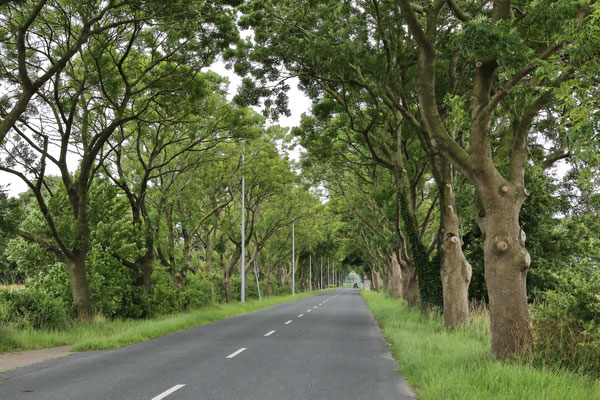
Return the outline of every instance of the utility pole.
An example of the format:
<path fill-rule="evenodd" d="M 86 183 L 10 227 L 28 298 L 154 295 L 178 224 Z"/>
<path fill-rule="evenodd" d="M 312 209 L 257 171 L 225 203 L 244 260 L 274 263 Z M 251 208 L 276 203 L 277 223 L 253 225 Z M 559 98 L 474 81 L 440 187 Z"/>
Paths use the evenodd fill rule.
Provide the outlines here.
<path fill-rule="evenodd" d="M 293 241 L 292 246 L 292 295 L 295 295 L 295 234 L 294 221 L 292 226 L 293 230 L 292 234 L 293 233 L 292 237 Z"/>
<path fill-rule="evenodd" d="M 329 262 L 329 258 L 328 256 L 327 263 L 327 276 L 328 290 L 330 286 L 330 271 Z"/>
<path fill-rule="evenodd" d="M 333 286 L 335 289 L 336 285 L 336 279 L 335 270 L 335 266 L 333 266 L 332 269 Z"/>
<path fill-rule="evenodd" d="M 312 291 L 312 255 L 313 254 L 309 253 L 309 291 Z"/>
<path fill-rule="evenodd" d="M 323 269 L 323 261 L 321 256 L 320 263 L 320 290 L 324 289 L 323 288 L 323 275 L 322 277 Z"/>
<path fill-rule="evenodd" d="M 244 164 L 245 160 L 244 151 L 244 143 L 242 143 L 242 202 L 241 235 L 241 303 L 245 303 L 245 284 L 244 286 L 245 276 L 245 177 L 243 171 Z"/>

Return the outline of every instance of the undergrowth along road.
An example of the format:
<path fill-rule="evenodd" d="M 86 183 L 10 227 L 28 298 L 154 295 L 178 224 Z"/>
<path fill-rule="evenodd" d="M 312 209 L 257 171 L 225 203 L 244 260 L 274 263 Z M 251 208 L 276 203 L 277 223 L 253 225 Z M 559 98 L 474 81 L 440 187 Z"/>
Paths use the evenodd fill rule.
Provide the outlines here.
<path fill-rule="evenodd" d="M 391 346 L 392 353 L 400 365 L 400 369 L 421 400 L 485 400 L 489 399 L 508 400 L 553 400 L 557 399 L 582 400 L 600 400 L 600 381 L 593 378 L 559 370 L 540 369 L 514 362 L 500 362 L 494 359 L 490 353 L 489 322 L 484 316 L 474 317 L 470 325 L 451 331 L 444 328 L 443 321 L 425 316 L 415 309 L 409 310 L 405 302 L 378 293 L 362 291 L 362 295 Z"/>
<path fill-rule="evenodd" d="M 160 316 L 154 318 L 141 320 L 116 320 L 112 321 L 98 319 L 91 324 L 77 323 L 64 330 L 43 330 L 27 329 L 19 330 L 4 326 L 0 328 L 0 351 L 30 350 L 69 345 L 74 345 L 73 351 L 84 351 L 110 349 L 144 341 L 179 331 L 214 322 L 226 318 L 313 295 L 321 291 L 301 292 L 293 295 L 265 297 L 262 301 L 254 300 L 249 300 L 242 304 L 238 302 L 209 305 L 190 311 Z"/>

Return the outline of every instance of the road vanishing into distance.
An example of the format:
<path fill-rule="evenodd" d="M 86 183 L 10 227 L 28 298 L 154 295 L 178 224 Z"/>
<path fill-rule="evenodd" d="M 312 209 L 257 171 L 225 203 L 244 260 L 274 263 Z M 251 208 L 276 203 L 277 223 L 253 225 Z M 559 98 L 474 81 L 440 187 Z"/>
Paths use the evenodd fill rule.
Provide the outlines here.
<path fill-rule="evenodd" d="M 95 399 L 185 400 L 350 399 L 413 399 L 414 395 L 399 372 L 381 332 L 357 289 L 338 289 L 267 308 L 114 350 L 74 353 L 68 356 L 5 372 L 0 374 L 0 400 L 34 399 L 39 400 Z"/>

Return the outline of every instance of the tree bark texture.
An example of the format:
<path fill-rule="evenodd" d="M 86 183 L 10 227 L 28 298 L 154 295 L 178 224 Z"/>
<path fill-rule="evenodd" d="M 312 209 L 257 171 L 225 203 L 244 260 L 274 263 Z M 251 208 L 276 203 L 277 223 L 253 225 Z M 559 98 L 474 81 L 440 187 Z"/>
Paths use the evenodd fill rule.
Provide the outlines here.
<path fill-rule="evenodd" d="M 472 274 L 471 266 L 466 259 L 463 253 L 459 233 L 459 219 L 456 208 L 454 187 L 452 183 L 453 179 L 451 171 L 451 165 L 444 159 L 441 172 L 440 199 L 440 226 L 439 239 L 441 255 L 441 276 L 443 296 L 443 311 L 445 326 L 449 328 L 454 328 L 469 322 L 468 289 Z"/>
<path fill-rule="evenodd" d="M 470 145 L 467 152 L 448 134 L 438 109 L 435 79 L 436 73 L 436 56 L 435 41 L 438 30 L 437 18 L 445 2 L 434 3 L 428 11 L 423 25 L 416 16 L 408 0 L 398 0 L 402 13 L 419 48 L 417 86 L 420 112 L 431 146 L 448 158 L 474 186 L 479 205 L 478 224 L 484 237 L 484 269 L 490 304 L 491 332 L 491 350 L 497 358 L 504 359 L 529 351 L 532 341 L 526 292 L 526 275 L 531 259 L 525 248 L 525 235 L 520 227 L 518 219 L 521 207 L 528 194 L 524 187 L 523 178 L 527 155 L 526 128 L 515 137 L 509 158 L 510 182 L 503 177 L 494 164 L 490 129 L 493 112 L 503 97 L 510 91 L 511 83 L 499 90 L 495 89 L 496 70 L 500 63 L 494 58 L 476 61 L 473 77 L 473 83 L 470 100 Z M 492 24 L 510 17 L 510 2 L 508 8 L 494 2 Z"/>
<path fill-rule="evenodd" d="M 413 308 L 420 307 L 419 282 L 414 265 L 409 261 L 405 262 L 401 265 L 402 277 L 402 282 L 403 286 L 402 291 L 404 300 L 406 300 L 409 307 Z"/>
<path fill-rule="evenodd" d="M 390 283 L 392 295 L 394 298 L 401 299 L 403 298 L 403 284 L 402 273 L 400 265 L 398 261 L 396 252 L 393 252 L 390 258 L 390 265 L 389 267 L 391 271 L 391 281 Z"/>
<path fill-rule="evenodd" d="M 83 252 L 73 253 L 73 257 L 66 258 L 66 263 L 69 275 L 71 290 L 74 304 L 75 304 L 78 320 L 84 322 L 90 322 L 93 317 L 93 311 L 90 292 L 85 267 L 85 262 L 86 254 Z"/>
<path fill-rule="evenodd" d="M 478 215 L 477 221 L 484 239 L 485 280 L 487 286 L 490 306 L 492 351 L 500 359 L 508 358 L 513 354 L 525 354 L 529 352 L 532 341 L 532 337 L 526 289 L 526 277 L 530 262 L 530 256 L 525 247 L 526 236 L 519 223 L 519 214 L 527 193 L 525 189 L 511 184 L 500 176 L 497 176 L 486 183 L 477 184 L 476 189 L 482 202 L 482 207 Z"/>

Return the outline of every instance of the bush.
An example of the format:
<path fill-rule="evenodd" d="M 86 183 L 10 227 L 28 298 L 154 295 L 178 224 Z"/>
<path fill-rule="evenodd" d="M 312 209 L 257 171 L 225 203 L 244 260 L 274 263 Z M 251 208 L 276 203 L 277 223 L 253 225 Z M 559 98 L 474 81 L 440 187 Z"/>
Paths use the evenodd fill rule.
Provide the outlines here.
<path fill-rule="evenodd" d="M 193 309 L 201 307 L 210 303 L 211 301 L 211 281 L 199 274 L 189 274 L 186 278 L 186 290 L 182 293 L 183 299 L 183 303 L 187 305 L 188 308 Z"/>
<path fill-rule="evenodd" d="M 275 283 L 273 287 L 274 287 L 275 296 L 276 295 L 284 295 L 291 294 L 291 285 L 287 284 L 284 284 L 284 285 L 280 287 Z"/>
<path fill-rule="evenodd" d="M 60 329 L 66 327 L 69 321 L 64 303 L 59 299 L 54 298 L 47 294 L 41 291 L 33 289 L 26 289 L 21 291 L 4 290 L 0 290 L 0 319 L 4 324 L 11 325 L 17 328 L 52 329 Z"/>
<path fill-rule="evenodd" d="M 592 268 L 580 268 L 565 271 L 559 279 L 558 289 L 545 292 L 543 302 L 533 307 L 532 317 L 535 343 L 534 361 L 541 364 L 562 367 L 600 377 L 600 273 Z"/>
<path fill-rule="evenodd" d="M 152 315 L 162 315 L 181 311 L 183 308 L 183 299 L 180 291 L 174 288 L 171 277 L 164 267 L 160 266 L 156 266 L 151 277 L 150 293 L 148 299 L 148 303 L 149 313 Z"/>
<path fill-rule="evenodd" d="M 142 287 L 135 284 L 140 273 L 125 267 L 118 261 L 102 250 L 100 246 L 95 244 L 88 254 L 86 261 L 92 303 L 96 312 L 110 319 L 117 318 L 144 318 L 148 313 L 148 307 L 147 300 Z"/>
<path fill-rule="evenodd" d="M 223 284 L 223 278 L 222 274 L 216 273 L 211 273 L 208 278 L 210 285 L 210 298 L 212 303 L 221 303 L 226 301 L 226 296 Z"/>

